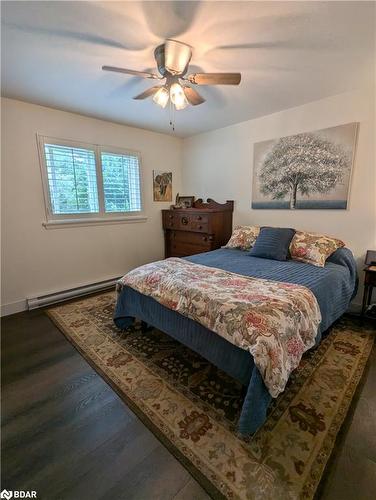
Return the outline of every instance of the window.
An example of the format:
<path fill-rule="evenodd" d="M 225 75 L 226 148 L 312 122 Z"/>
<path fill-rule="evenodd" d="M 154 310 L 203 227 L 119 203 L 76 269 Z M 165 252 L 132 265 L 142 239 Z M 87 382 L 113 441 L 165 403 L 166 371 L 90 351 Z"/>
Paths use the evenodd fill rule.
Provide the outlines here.
<path fill-rule="evenodd" d="M 101 222 L 119 220 L 146 220 L 140 214 L 142 210 L 140 175 L 140 158 L 138 153 L 93 145 L 77 143 L 39 136 L 39 141 L 42 175 L 46 205 L 47 225 L 89 222 Z"/>
<path fill-rule="evenodd" d="M 102 152 L 101 157 L 105 211 L 109 213 L 114 212 L 122 212 L 141 211 L 141 206 L 140 180 L 139 167 L 139 160 L 137 155 L 122 155 L 106 152 Z"/>
<path fill-rule="evenodd" d="M 99 213 L 98 193 L 97 184 L 95 151 L 86 149 L 70 147 L 54 144 L 44 143 L 44 151 L 50 199 L 51 211 L 53 215 L 69 214 L 92 213 Z"/>

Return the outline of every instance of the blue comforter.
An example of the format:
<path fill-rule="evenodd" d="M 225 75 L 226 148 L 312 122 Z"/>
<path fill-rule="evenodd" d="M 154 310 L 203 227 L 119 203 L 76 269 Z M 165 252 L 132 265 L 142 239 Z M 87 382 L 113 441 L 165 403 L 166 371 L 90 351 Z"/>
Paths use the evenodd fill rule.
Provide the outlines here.
<path fill-rule="evenodd" d="M 247 386 L 247 393 L 243 405 L 239 423 L 239 431 L 245 434 L 254 433 L 264 422 L 271 397 L 249 353 L 231 344 L 224 339 L 194 321 L 166 308 L 150 297 L 145 296 L 128 287 L 124 287 L 119 295 L 115 310 L 114 321 L 119 328 L 125 328 L 131 324 L 134 318 L 138 318 L 168 334 L 194 350 Z M 210 252 L 186 257 L 191 262 L 222 269 L 243 275 L 303 285 L 310 289 L 317 299 L 322 315 L 322 320 L 317 337 L 316 344 L 321 340 L 321 334 L 337 319 L 345 312 L 357 290 L 357 278 L 356 265 L 351 251 L 345 248 L 337 250 L 327 261 L 325 267 L 321 268 L 291 260 L 283 262 L 253 257 L 244 251 L 224 248 Z"/>
<path fill-rule="evenodd" d="M 249 256 L 248 252 L 232 249 L 223 248 L 214 251 L 187 257 L 186 259 L 195 263 L 222 269 L 242 275 L 302 285 L 310 289 L 317 299 L 322 316 L 322 322 L 320 326 L 320 332 L 324 332 L 329 326 L 345 312 L 357 289 L 357 277 L 356 264 L 351 251 L 346 248 L 337 250 L 327 261 L 325 267 L 318 267 L 293 260 L 279 261 Z"/>

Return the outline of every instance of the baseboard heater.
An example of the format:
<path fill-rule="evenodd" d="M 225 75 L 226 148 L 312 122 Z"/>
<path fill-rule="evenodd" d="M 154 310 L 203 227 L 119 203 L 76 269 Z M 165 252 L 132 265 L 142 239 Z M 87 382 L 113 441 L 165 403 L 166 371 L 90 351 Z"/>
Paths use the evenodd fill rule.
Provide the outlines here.
<path fill-rule="evenodd" d="M 47 306 L 57 303 L 73 299 L 78 297 L 105 290 L 115 287 L 116 283 L 121 277 L 121 276 L 115 278 L 78 287 L 67 290 L 61 291 L 27 299 L 27 305 L 29 310 L 31 310 Z"/>

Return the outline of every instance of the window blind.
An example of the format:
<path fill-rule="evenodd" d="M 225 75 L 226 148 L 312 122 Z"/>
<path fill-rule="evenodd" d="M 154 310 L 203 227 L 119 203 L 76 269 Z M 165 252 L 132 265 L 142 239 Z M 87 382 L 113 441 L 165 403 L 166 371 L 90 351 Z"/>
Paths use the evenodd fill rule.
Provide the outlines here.
<path fill-rule="evenodd" d="M 104 202 L 105 212 L 124 212 L 141 211 L 141 206 L 140 172 L 139 165 L 139 159 L 137 155 L 127 154 L 118 154 L 106 152 L 102 152 L 101 157 L 103 184 Z"/>
<path fill-rule="evenodd" d="M 39 142 L 41 155 L 40 157 L 48 223 L 54 223 L 58 221 L 92 221 L 117 219 L 131 214 L 134 221 L 135 212 L 142 212 L 141 174 L 140 158 L 138 153 L 119 149 L 113 151 L 109 148 L 95 145 L 40 136 Z"/>
<path fill-rule="evenodd" d="M 95 151 L 88 149 L 45 143 L 44 148 L 48 183 L 49 189 L 51 210 L 53 214 L 66 214 L 99 213 L 99 208 L 96 169 L 96 164 Z"/>

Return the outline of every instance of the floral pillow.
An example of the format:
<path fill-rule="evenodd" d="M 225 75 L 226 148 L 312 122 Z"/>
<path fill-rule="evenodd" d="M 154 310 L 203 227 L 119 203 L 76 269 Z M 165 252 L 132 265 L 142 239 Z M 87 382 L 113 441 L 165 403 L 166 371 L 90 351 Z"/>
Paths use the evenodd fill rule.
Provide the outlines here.
<path fill-rule="evenodd" d="M 337 249 L 345 246 L 344 242 L 335 238 L 323 235 L 301 231 L 296 231 L 290 245 L 290 253 L 292 259 L 315 265 L 319 267 L 324 267 L 327 258 L 334 253 Z"/>
<path fill-rule="evenodd" d="M 254 244 L 259 234 L 260 230 L 260 226 L 236 226 L 233 231 L 231 238 L 225 246 L 225 248 L 238 248 L 244 250 L 249 250 Z"/>

